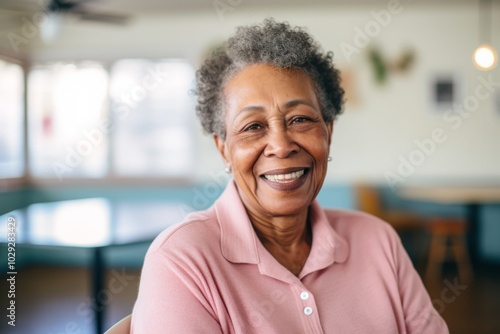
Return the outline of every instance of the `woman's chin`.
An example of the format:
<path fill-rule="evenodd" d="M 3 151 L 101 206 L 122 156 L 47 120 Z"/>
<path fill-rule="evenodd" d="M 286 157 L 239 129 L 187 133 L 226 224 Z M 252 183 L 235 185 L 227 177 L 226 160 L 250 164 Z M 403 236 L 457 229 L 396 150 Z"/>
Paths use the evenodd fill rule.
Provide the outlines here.
<path fill-rule="evenodd" d="M 303 179 L 298 179 L 291 182 L 274 182 L 267 180 L 261 180 L 261 185 L 257 192 L 257 197 L 263 209 L 270 214 L 278 216 L 285 216 L 297 214 L 306 210 L 313 200 L 314 198 L 313 190 L 307 186 L 307 178 Z"/>
<path fill-rule="evenodd" d="M 265 212 L 269 215 L 273 217 L 287 217 L 296 216 L 306 212 L 310 203 L 306 203 L 302 202 L 301 205 L 293 204 L 272 205 L 268 205 L 264 206 Z M 290 205 L 290 207 L 283 207 L 287 205 Z"/>

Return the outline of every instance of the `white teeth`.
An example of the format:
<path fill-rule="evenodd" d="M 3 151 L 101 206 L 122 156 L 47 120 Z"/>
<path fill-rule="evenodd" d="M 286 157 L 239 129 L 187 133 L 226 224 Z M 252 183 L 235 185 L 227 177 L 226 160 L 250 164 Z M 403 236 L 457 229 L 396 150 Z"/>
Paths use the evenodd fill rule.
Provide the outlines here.
<path fill-rule="evenodd" d="M 274 182 L 287 182 L 292 181 L 299 178 L 300 177 L 304 174 L 305 170 L 304 169 L 298 171 L 286 174 L 265 175 L 263 176 L 268 180 Z"/>

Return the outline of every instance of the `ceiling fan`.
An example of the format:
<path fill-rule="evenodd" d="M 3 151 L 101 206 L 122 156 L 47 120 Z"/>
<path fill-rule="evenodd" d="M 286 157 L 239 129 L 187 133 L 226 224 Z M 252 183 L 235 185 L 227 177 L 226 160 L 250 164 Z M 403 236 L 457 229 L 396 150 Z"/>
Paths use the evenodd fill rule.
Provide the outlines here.
<path fill-rule="evenodd" d="M 129 15 L 102 11 L 98 9 L 99 2 L 102 2 L 106 0 L 47 0 L 43 1 L 29 0 L 5 0 L 0 3 L 0 10 L 2 9 L 15 12 L 33 12 L 42 11 L 46 13 L 50 16 L 71 16 L 83 21 L 88 21 L 121 25 L 125 24 L 129 21 L 130 17 Z M 90 6 L 86 5 L 91 2 L 95 3 Z"/>

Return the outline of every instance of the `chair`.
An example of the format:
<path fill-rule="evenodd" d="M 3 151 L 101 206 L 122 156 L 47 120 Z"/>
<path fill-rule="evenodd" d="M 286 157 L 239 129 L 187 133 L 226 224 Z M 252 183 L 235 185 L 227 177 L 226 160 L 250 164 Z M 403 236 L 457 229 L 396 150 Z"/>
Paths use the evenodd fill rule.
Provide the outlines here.
<path fill-rule="evenodd" d="M 428 229 L 431 236 L 426 273 L 426 278 L 427 282 L 435 282 L 441 278 L 442 265 L 449 257 L 449 255 L 453 255 L 454 261 L 456 263 L 460 280 L 464 283 L 470 283 L 473 278 L 473 273 L 468 253 L 467 244 L 465 240 L 467 225 L 463 219 L 446 217 L 440 217 L 438 218 L 431 218 L 428 223 Z"/>
<path fill-rule="evenodd" d="M 421 231 L 423 226 L 423 218 L 412 213 L 402 211 L 388 210 L 383 208 L 382 201 L 378 190 L 373 186 L 366 184 L 360 184 L 355 184 L 355 191 L 357 199 L 358 207 L 360 210 L 373 215 L 389 223 L 399 232 L 408 231 L 408 230 L 417 231 L 415 230 Z"/>
<path fill-rule="evenodd" d="M 421 245 L 423 238 L 423 232 L 424 218 L 418 215 L 408 212 L 384 209 L 380 194 L 377 188 L 371 185 L 364 183 L 357 183 L 355 186 L 355 194 L 359 210 L 363 211 L 379 218 L 389 223 L 398 233 L 402 240 L 407 240 L 411 249 L 407 249 L 411 256 L 412 254 L 412 259 L 421 263 L 422 259 L 418 259 L 422 253 L 421 249 Z"/>
<path fill-rule="evenodd" d="M 131 315 L 128 315 L 122 319 L 105 332 L 104 334 L 128 334 L 130 333 L 131 323 Z"/>

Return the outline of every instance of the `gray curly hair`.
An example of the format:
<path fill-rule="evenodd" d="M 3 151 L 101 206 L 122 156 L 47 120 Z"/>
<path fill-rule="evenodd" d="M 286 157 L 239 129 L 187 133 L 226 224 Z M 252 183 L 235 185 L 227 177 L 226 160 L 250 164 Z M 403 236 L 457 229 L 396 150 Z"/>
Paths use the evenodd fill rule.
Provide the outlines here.
<path fill-rule="evenodd" d="M 286 22 L 280 23 L 271 18 L 266 20 L 260 25 L 237 28 L 236 35 L 230 38 L 223 46 L 212 53 L 196 73 L 197 84 L 195 93 L 198 95 L 197 114 L 205 131 L 210 134 L 214 133 L 225 139 L 224 111 L 223 96 L 224 86 L 228 79 L 242 69 L 250 65 L 260 63 L 266 63 L 279 68 L 296 68 L 305 71 L 313 81 L 324 121 L 328 123 L 342 112 L 344 91 L 340 85 L 340 73 L 333 65 L 333 52 L 324 54 L 318 45 L 307 32 L 298 27 L 293 28 Z"/>

